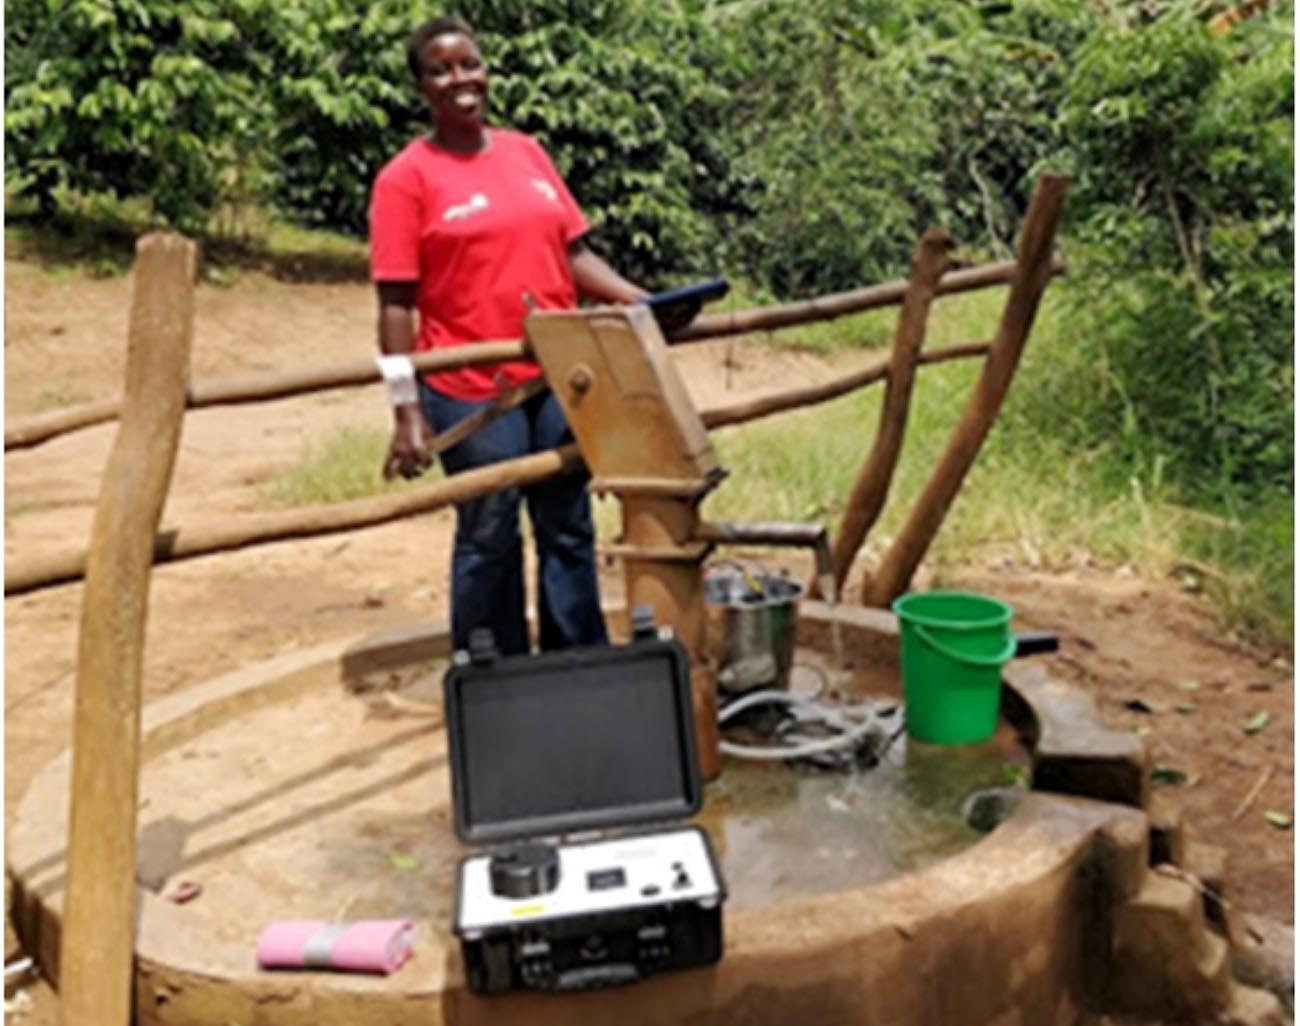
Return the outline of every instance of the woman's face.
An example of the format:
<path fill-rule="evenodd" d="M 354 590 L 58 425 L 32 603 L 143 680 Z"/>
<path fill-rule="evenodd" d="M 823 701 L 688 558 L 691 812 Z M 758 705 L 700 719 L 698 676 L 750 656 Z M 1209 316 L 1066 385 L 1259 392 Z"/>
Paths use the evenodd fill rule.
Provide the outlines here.
<path fill-rule="evenodd" d="M 433 37 L 426 45 L 423 56 L 423 71 L 420 87 L 438 124 L 443 127 L 473 128 L 482 124 L 486 108 L 488 77 L 486 67 L 474 41 L 462 33 L 448 33 Z"/>

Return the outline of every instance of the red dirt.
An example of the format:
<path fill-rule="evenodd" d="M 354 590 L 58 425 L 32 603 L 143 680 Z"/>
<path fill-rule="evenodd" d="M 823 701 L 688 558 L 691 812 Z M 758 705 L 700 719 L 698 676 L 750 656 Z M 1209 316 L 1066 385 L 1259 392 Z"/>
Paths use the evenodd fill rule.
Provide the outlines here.
<path fill-rule="evenodd" d="M 1293 671 L 1289 661 L 1231 642 L 1202 602 L 1168 580 L 1145 580 L 1119 570 L 1088 566 L 1056 571 L 1004 562 L 973 562 L 943 571 L 941 583 L 995 593 L 1015 605 L 1018 626 L 1059 631 L 1062 651 L 1048 660 L 1059 676 L 1087 687 L 1111 725 L 1145 730 L 1157 762 L 1186 773 L 1186 783 L 1168 789 L 1181 799 L 1192 834 L 1230 849 L 1230 887 L 1242 910 L 1293 922 L 1293 836 L 1266 821 L 1265 811 L 1292 813 L 1294 786 Z M 446 511 L 348 534 L 272 545 L 160 567 L 154 575 L 145 652 L 144 691 L 146 702 L 252 661 L 348 634 L 446 614 L 446 558 L 453 515 Z M 10 259 L 6 267 L 5 416 L 10 420 L 57 405 L 116 395 L 120 390 L 131 281 L 51 277 L 32 264 Z M 346 425 L 387 425 L 387 410 L 377 386 L 235 408 L 219 408 L 189 414 L 164 523 L 189 523 L 257 508 L 267 477 L 299 460 L 304 444 Z M 339 362 L 371 354 L 374 304 L 364 285 L 292 285 L 248 274 L 229 288 L 199 287 L 192 376 L 201 380 L 253 370 Z M 69 585 L 5 600 L 5 823 L 35 772 L 69 745 L 81 587 Z M 5 455 L 7 560 L 86 539 L 100 473 L 115 431 L 109 424 Z M 742 347 L 740 366 L 725 367 L 723 347 L 691 347 L 687 380 L 698 398 L 736 397 L 824 377 L 832 368 L 811 356 Z M 20 1022 L 53 1024 L 55 1002 L 46 988 L 31 988 L 34 1004 Z M 1266 727 L 1251 735 L 1243 726 L 1260 712 L 1270 715 Z M 620 591 L 617 570 L 603 570 L 607 594 Z M 1246 808 L 1242 801 L 1262 776 L 1266 784 Z"/>

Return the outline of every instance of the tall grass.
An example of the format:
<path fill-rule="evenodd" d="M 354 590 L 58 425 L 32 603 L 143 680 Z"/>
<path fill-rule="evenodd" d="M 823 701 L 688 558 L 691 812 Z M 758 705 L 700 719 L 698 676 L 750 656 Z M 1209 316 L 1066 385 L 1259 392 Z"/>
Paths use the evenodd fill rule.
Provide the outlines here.
<path fill-rule="evenodd" d="M 270 503 L 284 507 L 342 502 L 403 489 L 414 482 L 401 481 L 387 482 L 382 477 L 381 468 L 391 437 L 390 433 L 380 428 L 345 427 L 305 448 L 299 462 L 270 479 L 264 487 L 263 494 Z M 441 473 L 435 466 L 421 480 L 424 484 Z"/>
<path fill-rule="evenodd" d="M 1176 574 L 1188 587 L 1206 592 L 1228 626 L 1266 645 L 1291 646 L 1294 620 L 1293 502 L 1289 495 L 1236 497 L 1214 508 L 1190 508 L 1165 479 L 1159 461 L 1143 465 L 1106 448 L 1083 450 L 1071 445 L 1070 409 L 1046 412 L 1036 406 L 1035 383 L 1044 373 L 1101 374 L 1105 368 L 1085 368 L 1064 346 L 1058 307 L 1045 301 L 1019 372 L 1000 416 L 948 514 L 927 558 L 938 568 L 973 555 L 1010 556 L 1033 565 L 1055 566 L 1087 559 L 1126 565 L 1150 575 Z M 876 434 L 883 389 L 873 388 L 819 407 L 715 433 L 715 445 L 732 475 L 706 502 L 705 515 L 716 518 L 823 520 L 834 530 L 842 516 L 844 500 Z M 976 360 L 921 368 L 913 396 L 906 438 L 887 505 L 866 546 L 867 556 L 878 556 L 901 527 L 949 439 L 978 372 Z M 1006 292 L 998 289 L 940 299 L 931 313 L 928 347 L 992 338 Z M 777 343 L 826 353 L 889 340 L 897 313 L 875 311 L 819 327 L 781 332 Z"/>
<path fill-rule="evenodd" d="M 1067 453 L 1049 439 L 1024 439 L 1016 445 L 995 429 L 953 504 L 929 556 L 940 564 L 980 552 L 1008 553 L 1035 564 L 1063 563 L 1085 553 L 1154 570 L 1173 561 L 1178 514 L 1163 502 L 1156 484 L 1134 480 L 1128 491 L 1112 495 L 1104 485 L 1104 473 L 1088 456 Z M 878 422 L 881 391 L 873 388 L 820 407 L 714 434 L 720 461 L 732 471 L 731 477 L 706 501 L 705 514 L 713 518 L 822 520 L 837 527 L 856 472 L 870 449 Z M 950 364 L 927 368 L 918 376 L 907 434 L 885 510 L 868 543 L 868 551 L 879 553 L 900 529 L 947 444 L 978 370 L 974 367 Z"/>
<path fill-rule="evenodd" d="M 1229 503 L 1222 517 L 1201 515 L 1189 518 L 1179 539 L 1182 553 L 1194 561 L 1179 569 L 1204 590 L 1230 623 L 1248 636 L 1285 646 L 1294 635 L 1294 500 L 1289 494 L 1273 494 L 1259 498 L 1251 504 Z"/>

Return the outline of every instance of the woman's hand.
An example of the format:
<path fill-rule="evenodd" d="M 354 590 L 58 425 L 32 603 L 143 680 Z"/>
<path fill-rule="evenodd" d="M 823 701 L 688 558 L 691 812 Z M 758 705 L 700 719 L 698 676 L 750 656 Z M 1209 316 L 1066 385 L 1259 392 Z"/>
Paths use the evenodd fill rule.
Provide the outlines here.
<path fill-rule="evenodd" d="M 382 475 L 387 481 L 399 477 L 412 479 L 421 475 L 432 463 L 433 456 L 429 448 L 432 433 L 417 401 L 394 405 L 394 433 L 382 467 Z M 418 286 L 416 281 L 381 281 L 376 284 L 379 305 L 378 332 L 380 353 L 390 355 L 408 355 L 412 352 L 415 336 L 413 313 Z"/>
<path fill-rule="evenodd" d="M 433 457 L 429 447 L 432 433 L 418 403 L 394 407 L 394 432 L 382 470 L 385 481 L 400 477 L 410 480 L 418 477 L 432 465 Z"/>

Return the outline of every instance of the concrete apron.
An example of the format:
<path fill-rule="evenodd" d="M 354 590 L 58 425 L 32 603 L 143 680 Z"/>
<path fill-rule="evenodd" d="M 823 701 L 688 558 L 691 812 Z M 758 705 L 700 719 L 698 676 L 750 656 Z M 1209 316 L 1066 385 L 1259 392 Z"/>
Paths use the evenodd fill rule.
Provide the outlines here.
<path fill-rule="evenodd" d="M 1217 916 L 1202 881 L 1150 871 L 1151 828 L 1145 812 L 1146 755 L 1138 738 L 1101 729 L 1086 697 L 1030 668 L 1011 666 L 1005 711 L 1034 750 L 1034 775 L 1065 794 L 1029 793 L 1007 821 L 969 849 L 922 870 L 850 892 L 792 897 L 768 907 L 725 911 L 725 958 L 711 968 L 663 974 L 632 986 L 575 994 L 478 998 L 465 988 L 459 950 L 445 914 L 419 920 L 412 960 L 392 977 L 258 971 L 252 945 L 261 926 L 277 910 L 221 905 L 213 893 L 203 919 L 149 887 L 138 888 L 137 1022 L 173 1026 L 216 1024 L 307 1026 L 432 1026 L 439 1023 L 639 1024 L 726 1023 L 999 1026 L 1076 1023 L 1083 1008 L 1179 1015 L 1194 1021 L 1274 1022 L 1267 995 L 1232 984 L 1227 968 L 1228 915 Z M 326 644 L 241 670 L 150 706 L 144 713 L 145 767 L 209 731 L 362 675 L 447 657 L 447 630 L 439 623 Z M 56 982 L 71 754 L 66 752 L 37 775 L 18 810 L 7 851 L 17 932 Z M 835 617 L 846 631 L 892 651 L 896 626 L 888 613 L 807 602 L 802 615 L 814 633 Z"/>

